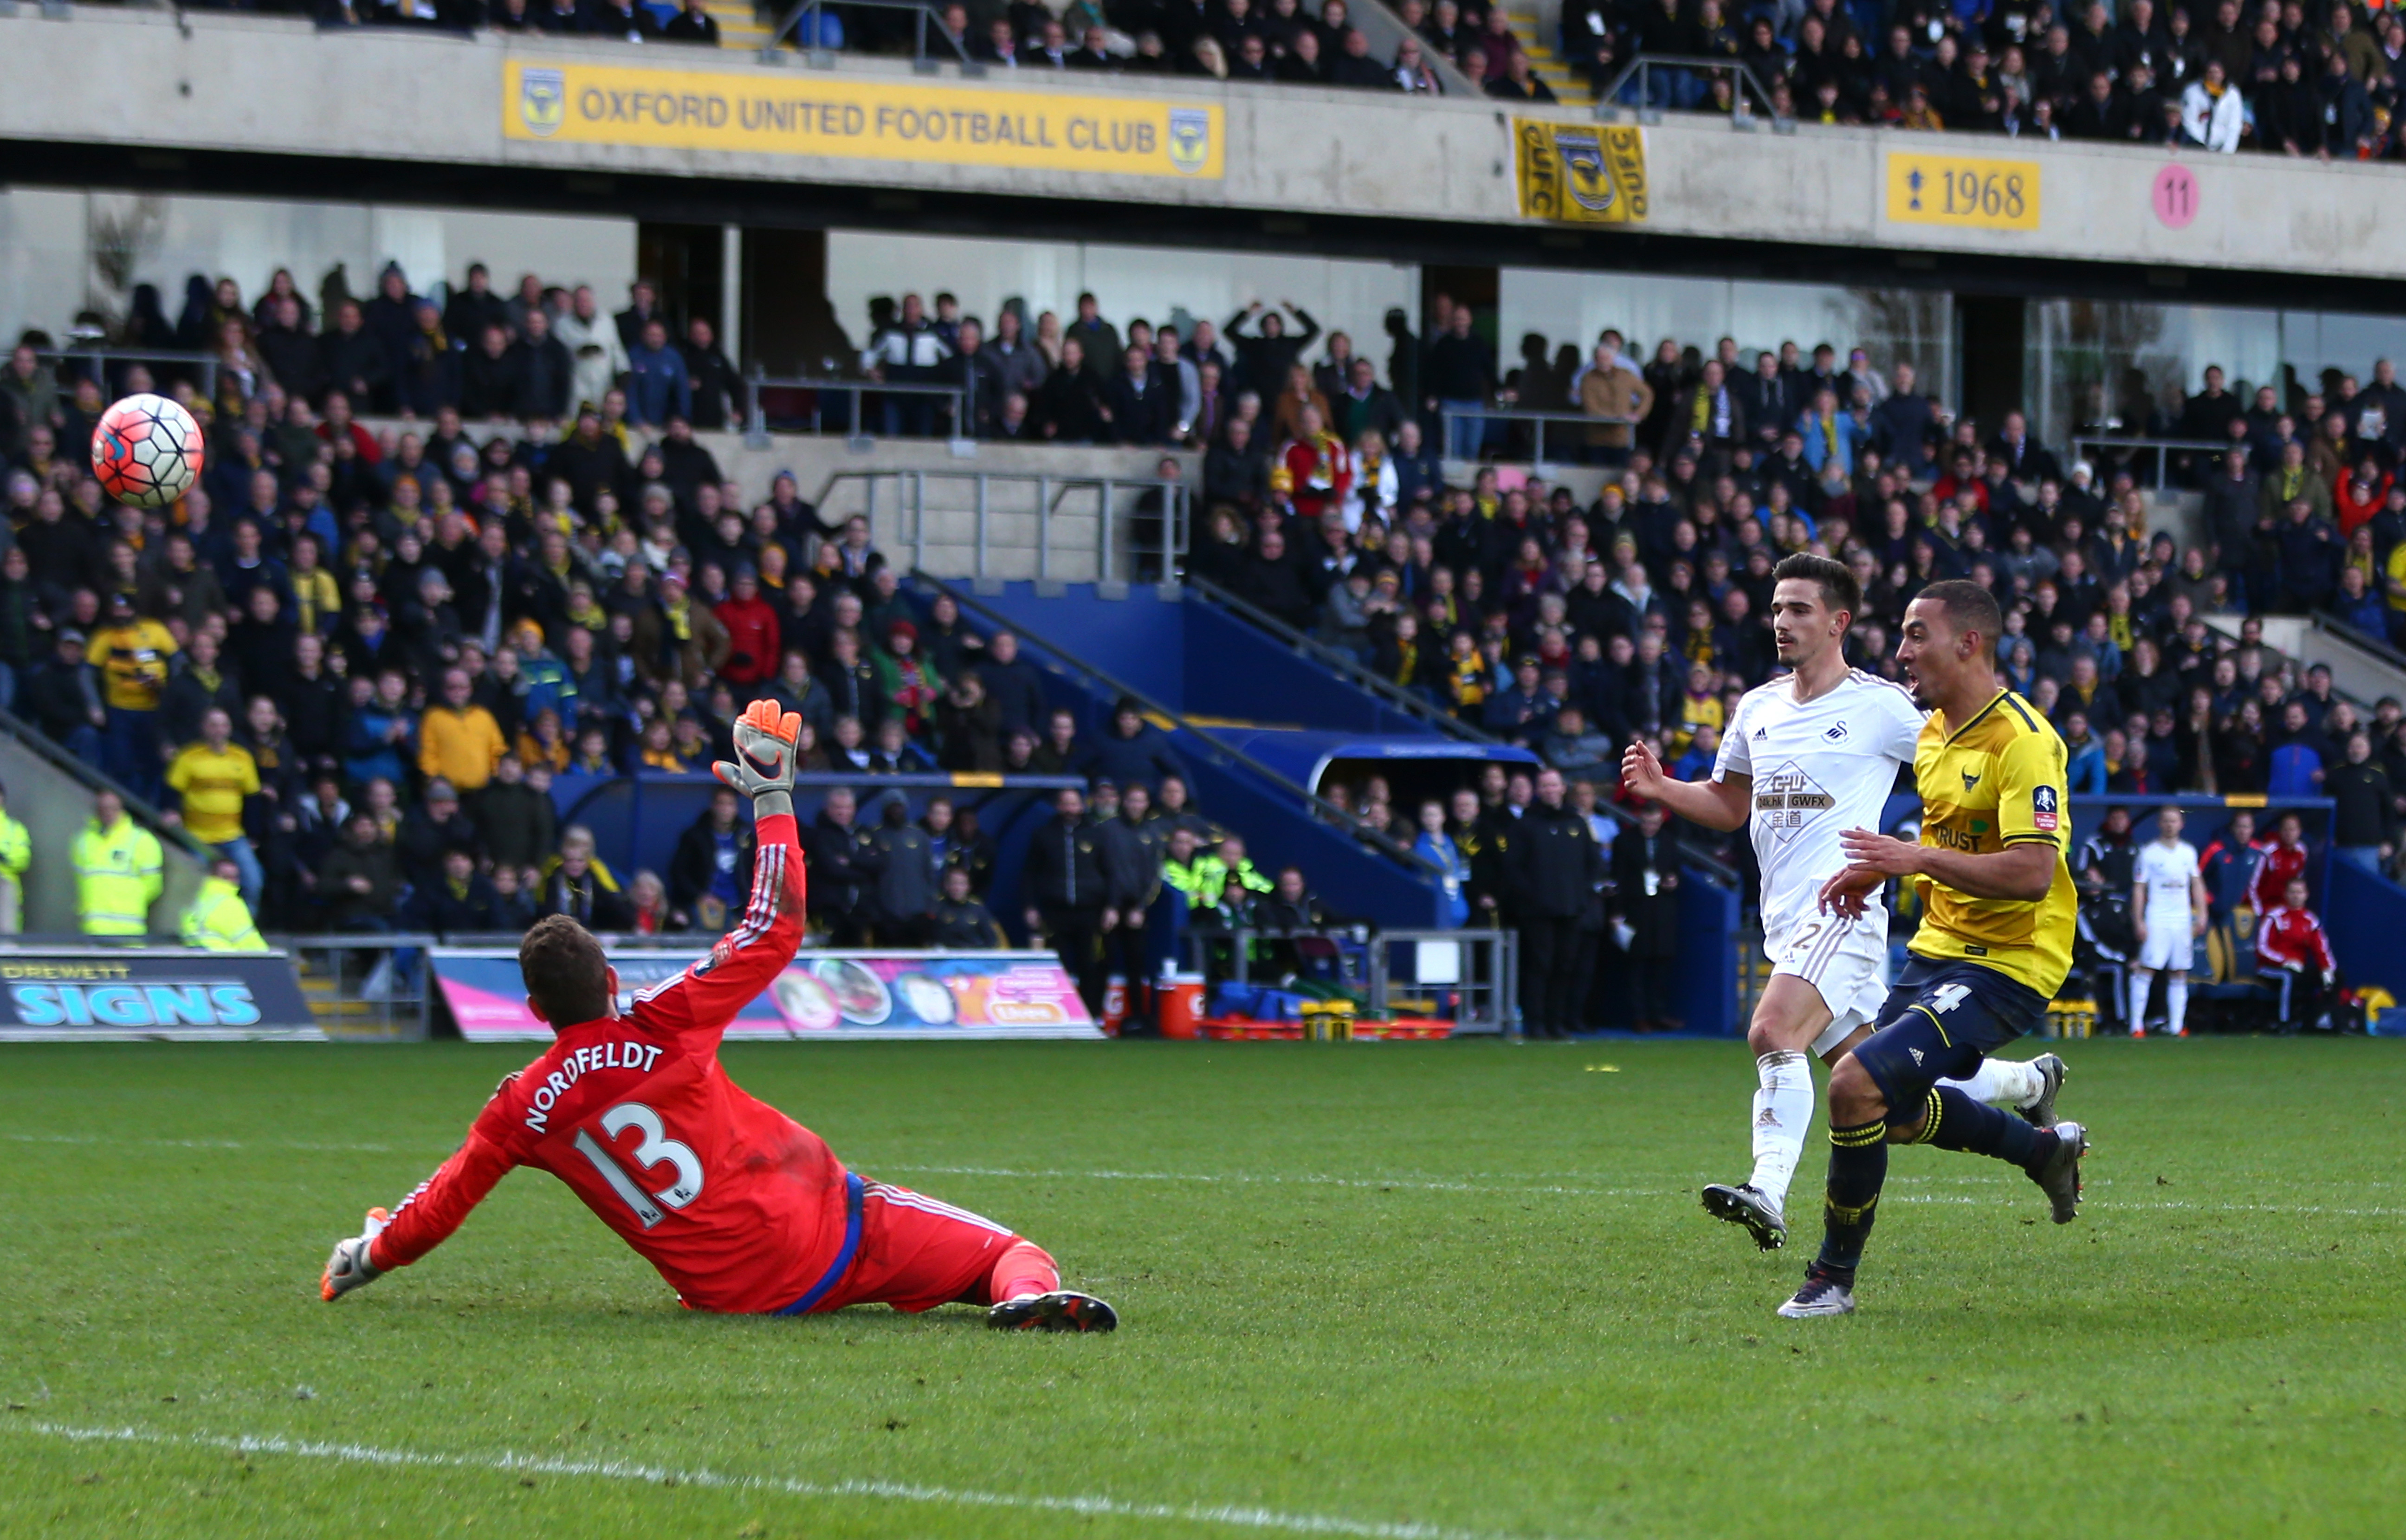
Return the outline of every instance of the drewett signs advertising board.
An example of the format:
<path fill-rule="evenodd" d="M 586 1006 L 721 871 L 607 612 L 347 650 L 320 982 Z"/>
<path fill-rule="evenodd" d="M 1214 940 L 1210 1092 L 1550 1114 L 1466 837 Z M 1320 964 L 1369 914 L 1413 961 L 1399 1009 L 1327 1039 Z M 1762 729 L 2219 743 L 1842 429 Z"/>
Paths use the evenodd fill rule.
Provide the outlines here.
<path fill-rule="evenodd" d="M 1026 952 L 813 952 L 798 957 L 726 1029 L 727 1040 L 894 1038 L 1101 1038 L 1069 976 L 1051 954 Z M 463 1038 L 474 1041 L 548 1040 L 552 1031 L 527 1010 L 516 953 L 493 949 L 437 948 L 432 954 L 436 978 Z M 673 978 L 705 954 L 622 952 L 613 956 L 623 992 L 618 1006 L 627 1010 L 632 992 Z"/>
<path fill-rule="evenodd" d="M 1083 96 L 892 80 L 573 64 L 539 64 L 512 60 L 504 65 L 503 132 L 509 140 L 698 149 L 944 164 L 1027 168 L 1217 180 L 1224 174 L 1224 117 L 1219 106 L 1099 95 Z"/>
<path fill-rule="evenodd" d="M 202 952 L 63 948 L 55 951 L 0 952 L 0 1040 L 322 1038 L 286 954 Z"/>

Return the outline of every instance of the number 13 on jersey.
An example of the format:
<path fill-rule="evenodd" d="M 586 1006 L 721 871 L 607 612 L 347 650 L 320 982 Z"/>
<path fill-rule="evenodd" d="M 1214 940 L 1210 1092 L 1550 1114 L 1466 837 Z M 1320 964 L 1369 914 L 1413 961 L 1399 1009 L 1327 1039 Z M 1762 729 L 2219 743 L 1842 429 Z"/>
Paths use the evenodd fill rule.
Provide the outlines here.
<path fill-rule="evenodd" d="M 666 1218 L 660 1205 L 680 1209 L 699 1196 L 703 1184 L 703 1164 L 690 1146 L 668 1137 L 658 1112 L 643 1103 L 628 1102 L 608 1109 L 598 1120 L 605 1134 L 614 1140 L 631 1126 L 642 1135 L 630 1157 L 645 1174 L 664 1165 L 673 1169 L 675 1180 L 666 1187 L 649 1192 L 630 1175 L 610 1150 L 580 1128 L 573 1144 L 648 1230 Z"/>

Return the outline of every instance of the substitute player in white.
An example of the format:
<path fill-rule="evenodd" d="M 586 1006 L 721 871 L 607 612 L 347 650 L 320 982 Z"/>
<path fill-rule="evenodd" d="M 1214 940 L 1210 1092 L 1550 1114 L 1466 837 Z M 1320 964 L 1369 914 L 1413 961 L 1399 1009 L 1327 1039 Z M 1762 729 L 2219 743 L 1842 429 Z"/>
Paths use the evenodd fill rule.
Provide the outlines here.
<path fill-rule="evenodd" d="M 1887 911 L 1876 898 L 1852 918 L 1819 911 L 1821 884 L 1849 864 L 1838 839 L 1845 829 L 1875 827 L 1901 767 L 1912 765 L 1924 716 L 1904 687 L 1847 665 L 1842 644 L 1861 602 L 1860 585 L 1846 565 L 1825 558 L 1795 553 L 1776 565 L 1771 619 L 1778 659 L 1793 671 L 1746 694 L 1725 731 L 1711 781 L 1685 784 L 1669 777 L 1649 747 L 1635 744 L 1623 755 L 1622 776 L 1629 790 L 1707 828 L 1733 829 L 1748 821 L 1761 874 L 1760 912 L 1772 972 L 1748 1030 L 1760 1076 L 1750 1112 L 1754 1170 L 1746 1183 L 1705 1187 L 1704 1207 L 1716 1217 L 1745 1226 L 1763 1250 L 1777 1250 L 1785 1238 L 1784 1203 L 1808 1131 L 1815 1100 L 1807 1051 L 1833 1066 L 1865 1037 L 1886 996 Z M 2034 1124 L 2050 1125 L 2063 1062 L 2050 1053 L 2030 1063 L 1988 1059 L 1971 1081 L 1949 1081 L 1975 1099 L 2014 1107 Z"/>
<path fill-rule="evenodd" d="M 2186 817 L 2180 809 L 2167 806 L 2158 813 L 2157 838 L 2141 850 L 2135 861 L 2132 910 L 2140 950 L 2130 978 L 2130 1036 L 2142 1038 L 2152 982 L 2158 971 L 2166 975 L 2166 1033 L 2172 1038 L 2185 1038 L 2189 969 L 2196 940 L 2204 933 L 2208 911 L 2199 855 L 2182 837 Z"/>

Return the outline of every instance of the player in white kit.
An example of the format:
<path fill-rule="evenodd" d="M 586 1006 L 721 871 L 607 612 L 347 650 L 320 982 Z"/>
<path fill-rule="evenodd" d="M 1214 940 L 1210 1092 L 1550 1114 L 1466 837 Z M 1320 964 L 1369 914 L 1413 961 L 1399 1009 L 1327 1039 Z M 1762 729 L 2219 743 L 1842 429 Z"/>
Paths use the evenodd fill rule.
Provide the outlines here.
<path fill-rule="evenodd" d="M 1901 767 L 1912 765 L 1924 715 L 1903 686 L 1847 666 L 1842 645 L 1861 600 L 1860 586 L 1847 567 L 1828 558 L 1798 553 L 1776 565 L 1771 618 L 1777 657 L 1794 671 L 1747 693 L 1725 729 L 1711 781 L 1685 784 L 1670 779 L 1650 749 L 1635 744 L 1623 755 L 1622 774 L 1629 790 L 1702 826 L 1731 830 L 1752 818 L 1751 838 L 1761 870 L 1760 912 L 1772 972 L 1748 1031 L 1760 1076 L 1750 1112 L 1755 1166 L 1747 1183 L 1706 1186 L 1703 1203 L 1714 1216 L 1745 1226 L 1763 1250 L 1777 1249 L 1785 1237 L 1784 1204 L 1813 1114 L 1814 1092 L 1807 1051 L 1833 1066 L 1866 1035 L 1886 996 L 1887 911 L 1876 899 L 1854 919 L 1819 911 L 1819 889 L 1848 862 L 1838 842 L 1841 830 L 1875 827 Z M 2049 1127 L 2064 1065 L 2050 1053 L 2029 1063 L 1989 1058 L 1971 1081 L 1949 1081 L 1975 1099 L 2017 1107 L 2029 1121 Z"/>
<path fill-rule="evenodd" d="M 2179 808 L 2164 807 L 2158 815 L 2157 838 L 2141 850 L 2135 860 L 2132 911 L 2140 948 L 2130 977 L 2130 1036 L 2145 1037 L 2144 1023 L 2153 980 L 2158 971 L 2166 973 L 2166 1035 L 2184 1038 L 2189 968 L 2196 940 L 2204 933 L 2208 913 L 2198 853 L 2181 838 L 2186 819 Z"/>

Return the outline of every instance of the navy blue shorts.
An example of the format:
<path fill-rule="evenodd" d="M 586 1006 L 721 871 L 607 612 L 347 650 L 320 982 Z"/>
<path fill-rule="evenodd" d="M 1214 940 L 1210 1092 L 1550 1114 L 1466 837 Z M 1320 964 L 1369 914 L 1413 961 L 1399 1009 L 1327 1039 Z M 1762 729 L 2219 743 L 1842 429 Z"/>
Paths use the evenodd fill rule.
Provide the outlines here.
<path fill-rule="evenodd" d="M 1985 1057 L 2040 1024 L 2048 1001 L 2040 993 L 1991 968 L 1961 960 L 1935 961 L 1915 956 L 1885 1000 L 1875 1032 L 1852 1053 L 1881 1091 L 1893 1123 L 1918 1122 L 1936 1081 L 1971 1077 Z"/>

